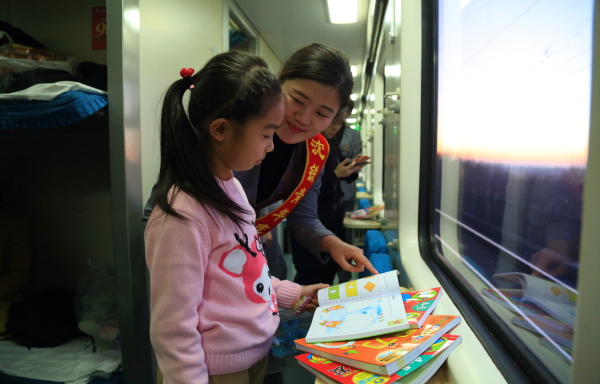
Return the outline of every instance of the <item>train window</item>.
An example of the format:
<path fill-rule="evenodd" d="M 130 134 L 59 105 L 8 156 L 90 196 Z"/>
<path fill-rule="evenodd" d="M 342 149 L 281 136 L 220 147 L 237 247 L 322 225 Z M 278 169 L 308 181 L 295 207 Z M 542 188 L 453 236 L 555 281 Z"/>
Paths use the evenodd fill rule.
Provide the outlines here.
<path fill-rule="evenodd" d="M 508 337 L 518 340 L 541 367 L 559 382 L 569 381 L 577 292 L 578 261 L 583 187 L 585 178 L 590 115 L 593 0 L 439 0 L 436 11 L 436 64 L 434 68 L 436 109 L 434 123 L 436 151 L 432 221 L 436 255 L 464 284 L 502 326 Z"/>

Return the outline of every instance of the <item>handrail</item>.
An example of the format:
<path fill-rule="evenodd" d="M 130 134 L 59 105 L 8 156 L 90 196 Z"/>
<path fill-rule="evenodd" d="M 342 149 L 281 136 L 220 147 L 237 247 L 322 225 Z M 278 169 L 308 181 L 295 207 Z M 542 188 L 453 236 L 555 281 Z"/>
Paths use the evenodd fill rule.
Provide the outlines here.
<path fill-rule="evenodd" d="M 373 75 L 375 70 L 375 64 L 377 60 L 377 55 L 379 51 L 379 46 L 386 12 L 389 0 L 374 0 L 372 17 L 373 22 L 371 24 L 372 28 L 369 35 L 370 39 L 368 46 L 367 53 L 363 67 L 363 74 L 364 84 L 361 97 L 360 96 L 361 104 L 366 105 L 367 101 L 368 93 Z M 364 108 L 361 108 L 359 114 L 360 119 L 362 120 Z"/>

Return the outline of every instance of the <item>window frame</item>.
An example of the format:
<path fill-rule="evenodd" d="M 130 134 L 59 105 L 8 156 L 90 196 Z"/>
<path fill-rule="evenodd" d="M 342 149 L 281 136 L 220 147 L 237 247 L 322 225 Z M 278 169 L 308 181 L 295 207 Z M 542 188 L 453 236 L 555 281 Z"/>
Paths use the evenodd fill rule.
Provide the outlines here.
<path fill-rule="evenodd" d="M 437 250 L 435 243 L 434 221 L 435 209 L 434 202 L 435 170 L 437 148 L 436 143 L 437 135 L 438 31 L 439 1 L 422 0 L 422 13 L 421 108 L 421 149 L 419 183 L 418 239 L 420 252 L 423 260 L 448 294 L 505 378 L 510 383 L 531 383 L 540 382 L 561 384 L 560 382 L 526 345 L 513 333 L 508 325 L 489 307 L 478 293 L 471 289 L 467 280 L 453 271 L 453 267 Z"/>

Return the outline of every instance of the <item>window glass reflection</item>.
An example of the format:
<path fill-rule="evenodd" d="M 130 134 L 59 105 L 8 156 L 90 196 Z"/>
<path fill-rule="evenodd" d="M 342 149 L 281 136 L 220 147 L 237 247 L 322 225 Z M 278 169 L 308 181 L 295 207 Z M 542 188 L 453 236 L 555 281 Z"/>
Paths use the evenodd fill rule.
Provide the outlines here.
<path fill-rule="evenodd" d="M 437 146 L 438 150 L 435 192 L 435 231 L 438 250 L 501 317 L 561 382 L 568 382 L 577 294 L 577 281 L 582 199 L 589 130 L 593 1 L 543 0 L 441 0 L 439 7 Z"/>

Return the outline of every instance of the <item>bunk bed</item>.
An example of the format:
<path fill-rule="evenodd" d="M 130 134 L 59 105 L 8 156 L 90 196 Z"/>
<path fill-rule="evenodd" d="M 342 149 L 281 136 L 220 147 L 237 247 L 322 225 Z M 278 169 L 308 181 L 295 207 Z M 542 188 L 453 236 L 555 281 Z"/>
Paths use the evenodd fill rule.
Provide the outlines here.
<path fill-rule="evenodd" d="M 59 383 L 72 384 L 115 384 L 123 382 L 121 367 L 121 355 L 120 348 L 107 349 L 96 348 L 91 338 L 76 338 L 53 348 L 28 348 L 7 340 L 0 340 L 0 383 L 55 384 Z M 35 84 L 26 89 L 17 92 L 0 94 L 0 130 L 39 130 L 66 127 L 78 122 L 95 113 L 103 113 L 108 103 L 107 92 L 74 81 L 61 81 L 54 83 Z M 85 127 L 85 124 L 78 124 L 77 127 Z"/>

